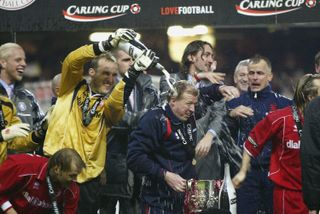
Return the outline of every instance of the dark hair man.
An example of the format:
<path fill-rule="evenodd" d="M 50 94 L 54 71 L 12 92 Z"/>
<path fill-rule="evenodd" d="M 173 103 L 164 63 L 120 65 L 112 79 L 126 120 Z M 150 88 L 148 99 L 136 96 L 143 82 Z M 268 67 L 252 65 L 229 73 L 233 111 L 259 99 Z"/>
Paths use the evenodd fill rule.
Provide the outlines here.
<path fill-rule="evenodd" d="M 301 158 L 302 180 L 302 185 L 303 199 L 309 210 L 309 214 L 318 214 L 320 210 L 320 187 L 319 189 L 320 183 L 319 177 L 320 175 L 320 145 L 319 126 L 320 116 L 319 114 L 320 98 L 319 96 L 312 100 L 306 108 L 304 114 L 304 124 L 302 133 L 301 146 Z M 320 74 L 316 74 L 309 77 L 310 78 L 314 78 Z M 301 97 L 301 99 L 306 99 L 306 97 Z"/>

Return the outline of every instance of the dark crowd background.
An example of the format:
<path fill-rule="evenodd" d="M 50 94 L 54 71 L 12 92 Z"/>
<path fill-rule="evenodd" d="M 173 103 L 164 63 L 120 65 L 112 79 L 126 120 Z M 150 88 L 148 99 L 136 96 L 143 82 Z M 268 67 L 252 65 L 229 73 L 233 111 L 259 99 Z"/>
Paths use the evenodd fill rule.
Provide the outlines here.
<path fill-rule="evenodd" d="M 215 48 L 217 52 L 218 67 L 217 71 L 227 73 L 226 84 L 233 84 L 232 79 L 232 75 L 235 67 L 239 61 L 247 58 L 257 53 L 267 56 L 272 62 L 274 77 L 272 84 L 274 90 L 288 96 L 292 96 L 292 89 L 296 80 L 304 73 L 314 73 L 314 56 L 320 49 L 320 27 L 282 27 L 272 27 L 250 28 L 246 27 L 232 28 L 222 28 L 214 29 L 214 33 L 216 41 Z M 68 53 L 81 45 L 90 43 L 88 38 L 92 31 L 82 31 L 80 32 L 34 32 L 0 33 L 0 44 L 14 40 L 22 46 L 26 52 L 28 67 L 24 81 L 31 82 L 48 81 L 52 79 L 54 75 L 60 72 L 62 62 L 64 58 Z M 171 60 L 169 56 L 168 45 L 168 37 L 165 29 L 133 29 L 141 34 L 141 41 L 148 47 L 155 51 L 160 58 L 160 62 L 166 67 L 169 72 L 175 72 L 179 70 L 179 65 Z M 154 70 L 150 73 L 156 75 L 160 75 L 160 71 Z M 115 29 L 108 29 L 105 31 L 111 31 Z"/>

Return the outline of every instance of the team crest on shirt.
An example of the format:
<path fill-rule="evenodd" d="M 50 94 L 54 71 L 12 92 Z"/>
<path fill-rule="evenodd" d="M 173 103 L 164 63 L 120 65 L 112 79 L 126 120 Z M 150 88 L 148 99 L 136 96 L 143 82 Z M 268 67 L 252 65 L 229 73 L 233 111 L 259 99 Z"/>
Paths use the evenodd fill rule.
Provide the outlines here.
<path fill-rule="evenodd" d="M 36 181 L 35 183 L 34 181 L 33 188 L 34 189 L 38 190 L 40 186 L 40 183 Z"/>
<path fill-rule="evenodd" d="M 17 106 L 18 110 L 23 112 L 24 111 L 28 108 L 27 107 L 25 103 L 23 102 L 18 102 Z"/>

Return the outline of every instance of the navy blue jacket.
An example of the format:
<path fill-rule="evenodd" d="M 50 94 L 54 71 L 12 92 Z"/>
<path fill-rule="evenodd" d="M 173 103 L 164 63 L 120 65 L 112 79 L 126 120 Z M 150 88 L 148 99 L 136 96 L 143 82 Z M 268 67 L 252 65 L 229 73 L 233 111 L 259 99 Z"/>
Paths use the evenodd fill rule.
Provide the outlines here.
<path fill-rule="evenodd" d="M 254 115 L 246 118 L 239 118 L 235 119 L 227 118 L 228 125 L 235 141 L 241 148 L 243 148 L 243 144 L 247 138 L 250 132 L 257 123 L 265 117 L 268 113 L 277 109 L 283 108 L 292 104 L 291 100 L 279 94 L 272 91 L 270 85 L 258 92 L 251 92 L 250 90 L 239 97 L 231 100 L 227 104 L 227 109 L 231 110 L 241 105 L 243 105 L 252 108 L 254 112 Z M 254 167 L 261 167 L 264 169 L 268 170 L 269 166 L 271 151 L 271 142 L 268 142 L 260 154 L 257 158 L 252 159 L 251 164 Z"/>
<path fill-rule="evenodd" d="M 184 194 L 176 192 L 164 182 L 163 173 L 166 170 L 178 174 L 185 179 L 195 178 L 195 170 L 192 164 L 192 160 L 194 156 L 194 147 L 196 143 L 196 129 L 194 117 L 192 117 L 186 122 L 181 122 L 173 113 L 168 104 L 162 108 L 155 108 L 147 112 L 141 119 L 136 130 L 132 132 L 128 147 L 128 158 L 127 156 L 128 167 L 135 173 L 145 175 L 145 180 L 142 187 L 142 202 L 152 207 L 156 207 L 164 211 L 175 211 L 182 212 Z M 182 140 L 176 132 L 179 128 L 188 142 L 188 146 L 184 145 Z M 170 122 L 171 132 L 168 132 L 166 117 Z M 167 133 L 171 133 L 168 138 L 164 137 Z"/>

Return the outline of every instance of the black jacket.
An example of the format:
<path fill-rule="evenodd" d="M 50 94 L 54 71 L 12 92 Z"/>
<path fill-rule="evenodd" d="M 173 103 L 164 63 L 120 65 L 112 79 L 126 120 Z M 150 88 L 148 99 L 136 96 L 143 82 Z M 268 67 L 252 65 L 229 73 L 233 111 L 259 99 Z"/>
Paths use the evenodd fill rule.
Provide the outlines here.
<path fill-rule="evenodd" d="M 302 188 L 304 201 L 310 210 L 320 210 L 320 133 L 319 129 L 320 123 L 320 113 L 319 109 L 320 105 L 320 96 L 311 101 L 305 111 L 303 133 L 302 131 L 301 148 L 301 157 L 302 179 Z"/>
<path fill-rule="evenodd" d="M 135 129 L 140 118 L 147 110 L 159 104 L 158 90 L 153 85 L 150 75 L 140 74 L 137 80 L 134 88 L 132 92 L 133 94 L 134 105 L 130 105 L 130 97 L 126 104 L 125 109 L 125 113 L 121 121 L 117 125 L 112 127 L 107 136 L 107 143 L 108 147 L 107 152 L 106 167 L 107 183 L 101 190 L 101 194 L 109 196 L 122 197 L 131 198 L 133 191 L 134 177 L 132 172 L 128 170 L 126 161 L 129 137 L 131 131 Z"/>

